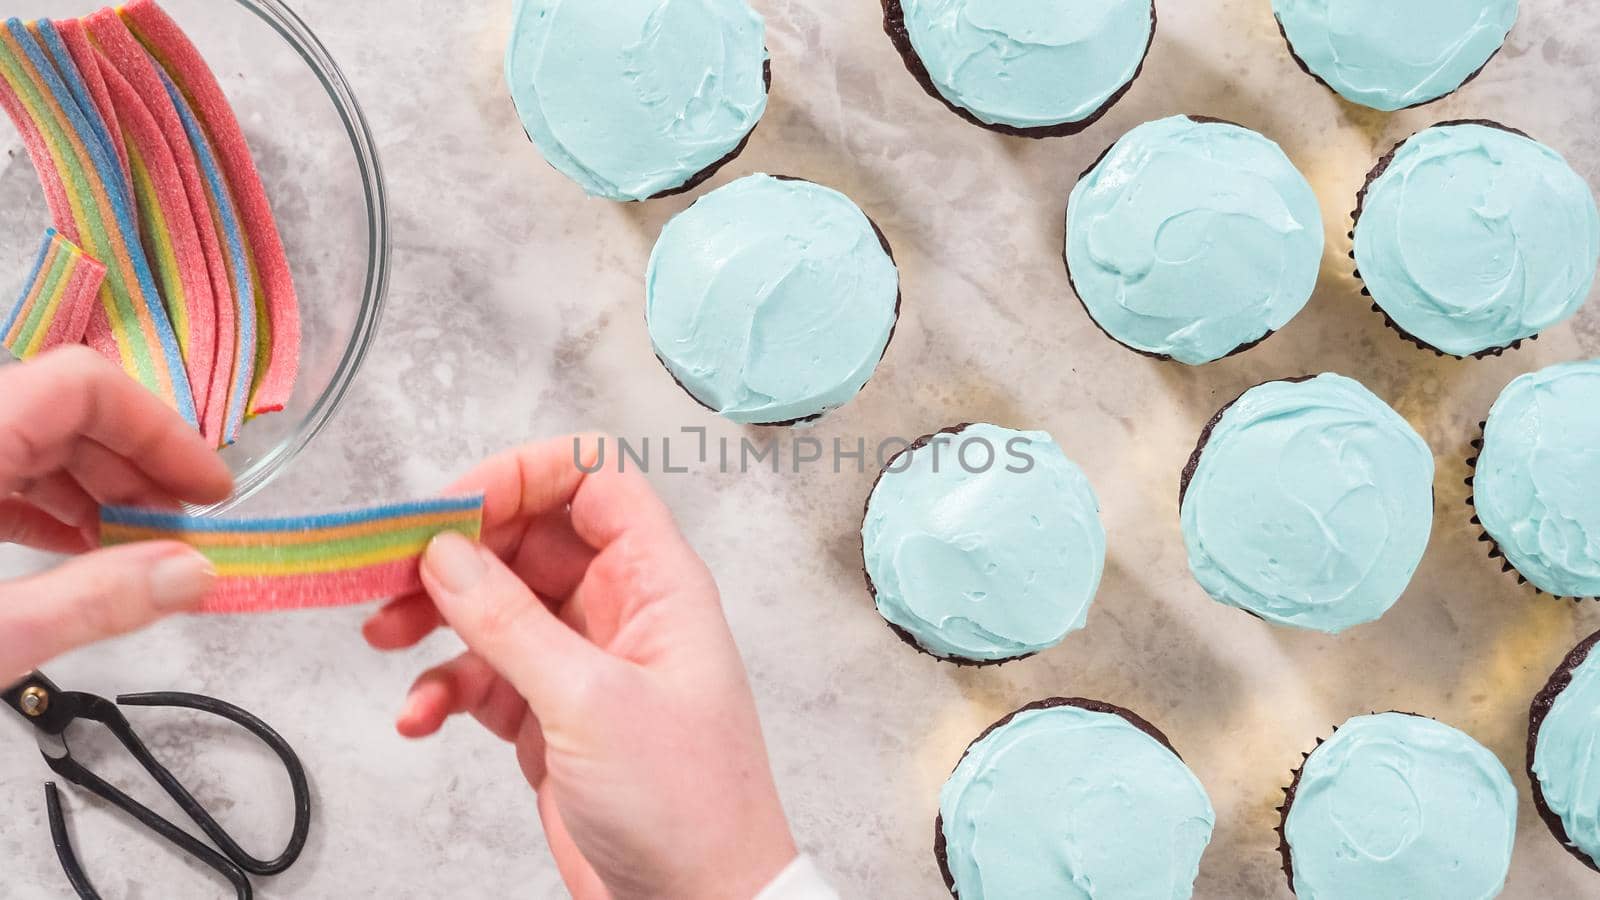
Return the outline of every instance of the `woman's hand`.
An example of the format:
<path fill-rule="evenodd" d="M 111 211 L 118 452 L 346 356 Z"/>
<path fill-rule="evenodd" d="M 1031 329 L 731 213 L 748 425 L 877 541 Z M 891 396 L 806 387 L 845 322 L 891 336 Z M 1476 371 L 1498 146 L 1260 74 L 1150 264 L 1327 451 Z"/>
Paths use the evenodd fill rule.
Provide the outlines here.
<path fill-rule="evenodd" d="M 96 547 L 100 504 L 172 506 L 179 502 L 208 503 L 224 500 L 232 490 L 231 474 L 214 450 L 173 411 L 97 353 L 81 346 L 49 351 L 28 362 L 0 368 L 0 541 L 61 553 L 83 553 Z M 73 648 L 140 628 L 169 613 L 195 608 L 209 590 L 215 575 L 204 558 L 182 544 L 160 542 L 97 550 L 35 577 L 0 583 L 0 685 Z"/>
<path fill-rule="evenodd" d="M 418 738 L 436 732 L 449 715 L 469 711 L 491 732 L 514 744 L 525 776 L 538 793 L 538 808 L 561 874 L 575 897 L 752 898 L 797 855 L 774 785 L 751 693 L 711 576 L 641 474 L 607 468 L 586 476 L 577 465 L 579 454 L 590 469 L 599 445 L 596 438 L 563 438 L 492 458 L 456 486 L 456 491 L 486 494 L 484 547 L 452 534 L 435 540 L 422 563 L 427 595 L 396 600 L 366 622 L 366 639 L 381 650 L 410 647 L 445 622 L 468 644 L 465 654 L 420 676 L 397 723 L 402 734 Z"/>

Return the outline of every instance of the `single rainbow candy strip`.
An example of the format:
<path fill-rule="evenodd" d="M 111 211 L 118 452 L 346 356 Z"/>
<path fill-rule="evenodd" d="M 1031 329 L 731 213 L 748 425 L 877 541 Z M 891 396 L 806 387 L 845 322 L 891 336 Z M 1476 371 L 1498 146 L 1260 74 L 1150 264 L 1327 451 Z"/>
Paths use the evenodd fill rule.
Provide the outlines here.
<path fill-rule="evenodd" d="M 193 109 L 194 115 L 214 148 L 237 206 L 246 235 L 254 275 L 255 301 L 261 312 L 249 412 L 252 416 L 283 409 L 292 394 L 299 366 L 300 328 L 298 300 L 281 235 L 244 133 L 213 71 L 182 29 L 154 0 L 132 0 L 117 11 L 133 33 L 171 77 Z"/>
<path fill-rule="evenodd" d="M 208 519 L 155 510 L 109 507 L 101 509 L 101 542 L 105 546 L 152 540 L 176 540 L 193 546 L 211 561 L 218 574 L 217 585 L 203 607 L 208 612 L 258 612 L 349 605 L 420 592 L 419 559 L 430 541 L 439 534 L 454 531 L 476 540 L 482 527 L 483 500 L 482 496 L 439 499 L 310 517 L 247 519 Z"/>
<path fill-rule="evenodd" d="M 224 418 L 223 444 L 233 444 L 250 410 L 251 390 L 256 369 L 258 310 L 255 300 L 255 273 L 245 232 L 231 193 L 210 142 L 184 97 L 166 74 L 158 69 L 162 84 L 195 151 L 214 224 L 222 243 L 235 305 L 235 356 Z"/>
<path fill-rule="evenodd" d="M 20 298 L 0 329 L 0 343 L 16 357 L 24 359 L 54 347 L 81 342 L 105 274 L 105 267 L 89 257 L 53 228 L 48 230 Z"/>
<path fill-rule="evenodd" d="M 124 369 L 163 399 L 193 425 L 198 421 L 175 338 L 138 238 L 137 226 L 119 166 L 110 150 L 109 139 L 97 135 L 63 79 L 27 27 L 13 17 L 0 32 L 0 75 L 38 132 L 65 187 L 80 243 L 85 251 L 106 265 L 107 275 L 99 307 L 90 323 L 90 342 L 106 350 L 105 332 L 110 334 Z"/>

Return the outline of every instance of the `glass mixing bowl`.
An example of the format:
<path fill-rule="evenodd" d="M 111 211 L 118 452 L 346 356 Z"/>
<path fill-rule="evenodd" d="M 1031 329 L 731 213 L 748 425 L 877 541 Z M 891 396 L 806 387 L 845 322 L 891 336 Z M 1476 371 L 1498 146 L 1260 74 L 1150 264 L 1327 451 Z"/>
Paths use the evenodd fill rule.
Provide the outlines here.
<path fill-rule="evenodd" d="M 188 33 L 213 68 L 232 103 L 252 149 L 284 239 L 301 304 L 302 326 L 301 368 L 294 396 L 285 411 L 247 422 L 236 445 L 223 451 L 238 484 L 234 497 L 207 512 L 226 510 L 264 487 L 292 461 L 329 421 L 344 397 L 368 349 L 382 310 L 389 270 L 389 240 L 385 191 L 373 139 L 361 110 L 343 74 L 308 26 L 281 0 L 162 0 L 162 5 Z M 50 220 L 38 182 L 18 132 L 0 115 L 0 304 L 12 303 Z M 90 0 L 7 0 L 4 13 L 26 19 L 80 16 L 104 5 Z"/>

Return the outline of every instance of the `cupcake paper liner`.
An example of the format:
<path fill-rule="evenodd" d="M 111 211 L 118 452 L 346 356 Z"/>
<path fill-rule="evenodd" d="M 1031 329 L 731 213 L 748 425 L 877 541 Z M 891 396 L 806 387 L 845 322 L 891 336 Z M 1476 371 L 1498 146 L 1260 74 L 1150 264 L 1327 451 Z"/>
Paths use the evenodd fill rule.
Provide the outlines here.
<path fill-rule="evenodd" d="M 1543 723 L 1557 697 L 1570 685 L 1573 671 L 1582 664 L 1596 645 L 1600 643 L 1600 632 L 1596 632 L 1582 642 L 1567 656 L 1532 702 L 1530 710 L 1526 762 L 1526 770 L 1536 810 L 1552 834 L 1562 847 L 1590 869 L 1600 872 L 1600 865 L 1580 849 L 1572 845 L 1562 820 L 1548 805 L 1539 780 L 1534 771 L 1534 764 L 1538 736 Z"/>
<path fill-rule="evenodd" d="M 1519 585 L 1525 585 L 1537 595 L 1549 595 L 1559 600 L 1567 600 L 1578 603 L 1588 600 L 1600 599 L 1592 597 L 1570 597 L 1551 593 L 1540 588 L 1532 583 L 1519 571 L 1505 555 L 1497 540 L 1492 537 L 1484 526 L 1476 511 L 1475 494 L 1469 493 L 1465 504 L 1474 511 L 1469 522 L 1479 529 L 1478 542 L 1489 544 L 1488 557 L 1501 563 L 1501 572 L 1515 576 Z M 1472 472 L 1463 482 L 1467 486 L 1472 489 L 1475 484 L 1477 465 L 1484 445 L 1487 419 L 1479 422 L 1480 436 L 1471 442 L 1472 447 L 1476 452 L 1465 460 Z"/>
<path fill-rule="evenodd" d="M 926 446 L 939 437 L 957 435 L 975 423 L 965 422 L 922 436 L 892 456 L 880 470 L 864 502 L 860 543 L 862 558 L 862 573 L 869 595 L 873 599 L 874 612 L 899 639 L 920 653 L 946 663 L 966 668 L 985 668 L 996 667 L 1035 656 L 1037 652 L 994 660 L 974 660 L 958 657 L 946 657 L 932 652 L 923 647 L 908 630 L 888 620 L 876 608 L 877 589 L 865 562 L 865 521 L 870 509 L 871 499 L 884 475 L 889 472 L 900 458 Z"/>
<path fill-rule="evenodd" d="M 1104 336 L 1130 352 L 1155 360 L 1171 361 L 1171 355 L 1157 353 L 1133 347 L 1117 339 L 1095 318 L 1077 287 L 1066 248 L 1063 247 L 1062 257 L 1070 288 L 1089 320 Z M 1251 350 L 1276 334 L 1277 330 L 1269 330 L 1260 337 L 1237 347 L 1212 363 L 1233 357 Z M 1106 158 L 1115 146 L 1114 140 L 1079 176 L 1074 185 L 1080 182 L 1096 169 Z M 1226 124 L 1244 128 L 1238 123 L 1222 118 L 1193 114 L 1183 114 L 1186 118 L 1198 123 Z M 1070 207 L 1066 215 L 1070 222 Z"/>
<path fill-rule="evenodd" d="M 988 130 L 1010 136 L 1037 139 L 1075 135 L 1092 126 L 1123 98 L 1140 76 L 1153 44 L 1158 23 L 1157 11 L 1153 2 L 1151 12 L 1151 35 L 1139 64 L 1127 82 L 1107 99 L 1103 105 L 1084 119 L 1074 122 L 1027 128 L 985 122 L 970 111 L 948 100 L 935 86 L 927 69 L 914 47 L 905 24 L 902 0 L 882 0 L 884 30 L 901 56 L 907 69 L 924 91 L 967 122 Z"/>
<path fill-rule="evenodd" d="M 993 732 L 1012 721 L 1016 716 L 1029 711 L 1071 706 L 1093 712 L 1117 715 L 1142 732 L 1154 739 L 1181 761 L 1181 757 L 1164 733 L 1149 722 L 1130 710 L 1102 701 L 1076 697 L 1051 697 L 1024 705 L 992 724 L 970 742 L 952 769 L 952 774 L 973 747 Z M 934 825 L 934 854 L 946 886 L 952 896 L 959 900 L 959 894 L 955 887 L 953 875 L 949 869 L 947 848 L 942 826 L 942 813 L 938 813 Z"/>
<path fill-rule="evenodd" d="M 880 364 L 892 345 L 898 327 L 903 301 L 903 286 L 897 286 L 894 314 L 894 318 L 884 350 L 879 359 Z M 720 415 L 719 411 L 706 404 L 693 394 L 673 372 L 658 352 L 653 354 L 675 383 L 699 406 Z M 789 427 L 819 421 L 832 410 L 813 415 L 779 422 L 753 423 L 753 427 Z M 898 270 L 898 265 L 892 248 L 885 234 L 874 219 L 863 210 L 863 214 L 876 235 L 883 250 Z M 771 175 L 774 179 L 782 181 L 809 181 L 806 179 L 784 175 Z M 864 390 L 876 374 L 875 370 L 861 390 Z"/>
<path fill-rule="evenodd" d="M 1375 301 L 1358 268 L 1351 272 L 1361 285 L 1360 295 L 1372 301 L 1371 309 L 1382 316 L 1386 325 L 1403 339 L 1423 350 L 1431 352 L 1437 356 L 1458 359 L 1482 359 L 1501 356 L 1509 351 L 1520 349 L 1525 341 L 1537 341 L 1538 334 L 1514 341 L 1507 345 L 1490 348 L 1465 356 L 1447 353 L 1405 330 Z M 1355 229 L 1364 210 L 1366 199 L 1374 183 L 1388 169 L 1398 151 L 1421 130 L 1394 145 L 1369 172 L 1362 187 L 1358 192 L 1356 206 L 1351 214 L 1352 226 L 1347 236 L 1353 246 L 1346 256 L 1353 262 L 1357 261 L 1354 247 Z M 1461 125 L 1477 125 L 1499 129 L 1532 139 L 1524 132 L 1489 119 L 1460 119 L 1439 122 L 1430 127 L 1434 128 Z"/>

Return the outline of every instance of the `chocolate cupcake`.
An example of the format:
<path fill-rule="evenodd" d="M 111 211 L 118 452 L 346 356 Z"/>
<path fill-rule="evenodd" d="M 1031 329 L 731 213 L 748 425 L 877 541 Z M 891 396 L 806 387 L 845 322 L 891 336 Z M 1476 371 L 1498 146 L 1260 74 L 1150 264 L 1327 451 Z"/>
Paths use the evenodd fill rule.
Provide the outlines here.
<path fill-rule="evenodd" d="M 1357 381 L 1325 373 L 1314 378 L 1269 382 L 1251 389 L 1221 411 L 1205 429 L 1181 479 L 1180 516 L 1191 572 L 1212 599 L 1277 624 L 1334 634 L 1381 617 L 1401 596 L 1419 565 L 1432 530 L 1434 458 L 1427 444 L 1401 416 Z"/>
<path fill-rule="evenodd" d="M 1527 770 L 1537 811 L 1557 841 L 1579 861 L 1600 873 L 1600 795 L 1595 788 L 1600 771 L 1600 655 L 1592 652 L 1600 640 L 1598 632 L 1579 644 L 1556 670 L 1531 705 L 1527 758 Z"/>
<path fill-rule="evenodd" d="M 872 221 L 844 194 L 807 181 L 756 174 L 710 192 L 666 224 L 651 256 L 646 277 L 646 320 L 655 352 L 675 380 L 699 403 L 733 421 L 746 424 L 787 425 L 816 418 L 852 399 L 872 376 L 894 333 L 900 301 L 898 273 L 887 242 Z"/>
<path fill-rule="evenodd" d="M 1109 336 L 1138 353 L 1198 366 L 1251 348 L 1290 321 L 1308 303 L 1317 282 L 1325 242 L 1320 207 L 1311 186 L 1278 145 L 1254 131 L 1213 119 L 1176 116 L 1140 125 L 1118 140 L 1076 183 L 1067 210 L 1065 257 L 1070 283 L 1094 322 Z"/>
<path fill-rule="evenodd" d="M 1095 700 L 1053 698 L 1026 705 L 988 728 L 969 746 L 942 789 L 935 829 L 935 856 L 947 886 L 955 898 L 1034 898 L 1089 896 L 1136 900 L 1164 900 L 1189 896 L 1216 819 L 1205 789 L 1158 729 L 1128 710 Z"/>
<path fill-rule="evenodd" d="M 1487 900 L 1500 894 L 1509 869 L 1516 829 L 1517 793 L 1505 768 L 1493 754 L 1465 733 L 1433 720 L 1409 713 L 1387 712 L 1349 719 L 1307 755 L 1288 786 L 1278 831 L 1285 875 L 1295 896 L 1320 900 L 1408 900 L 1427 897 Z"/>
<path fill-rule="evenodd" d="M 1600 214 L 1589 186 L 1556 152 L 1513 129 L 1488 121 L 1446 122 L 1413 135 L 1380 160 L 1359 195 L 1352 234 L 1358 279 L 1393 329 L 1422 348 L 1462 358 L 1497 355 L 1572 317 L 1586 301 L 1600 257 Z"/>
<path fill-rule="evenodd" d="M 1125 94 L 1139 74 L 1153 38 L 1157 15 L 1152 0 L 1079 0 L 1069 14 L 1048 3 L 989 3 L 982 0 L 883 0 L 884 27 L 914 78 L 931 95 L 967 121 L 1006 135 L 1035 138 L 1071 135 L 1088 128 Z"/>
<path fill-rule="evenodd" d="M 1274 13 L 1291 53 L 1300 68 L 1350 102 L 1386 112 L 1427 104 L 1450 94 L 1475 77 L 1499 51 L 1516 20 L 1520 0 L 1453 0 L 1441 3 L 1399 2 L 1395 0 L 1272 0 Z"/>
<path fill-rule="evenodd" d="M 1600 446 L 1600 360 L 1557 365 L 1516 378 L 1499 396 L 1485 422 L 1478 456 L 1468 461 L 1476 471 L 1467 481 L 1474 491 L 1468 502 L 1476 509 L 1472 521 L 1483 529 L 1482 540 L 1492 545 L 1491 558 L 1503 558 L 1503 568 L 1544 593 L 1577 599 L 1600 598 L 1600 470 L 1595 449 Z"/>
<path fill-rule="evenodd" d="M 506 61 L 506 79 L 524 128 L 547 162 L 594 196 L 620 201 L 636 201 L 680 193 L 699 184 L 740 153 L 766 108 L 771 75 L 762 19 L 745 0 L 709 0 L 665 8 L 658 0 L 519 0 Z"/>
<path fill-rule="evenodd" d="M 1096 498 L 1085 476 L 1046 433 L 1016 431 L 986 424 L 961 425 L 920 439 L 887 462 L 867 501 L 862 529 L 864 572 L 879 613 L 903 640 L 925 653 L 956 664 L 990 665 L 1028 656 L 1056 645 L 1069 633 L 1083 627 L 1103 573 L 1107 545 Z"/>

